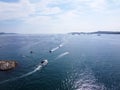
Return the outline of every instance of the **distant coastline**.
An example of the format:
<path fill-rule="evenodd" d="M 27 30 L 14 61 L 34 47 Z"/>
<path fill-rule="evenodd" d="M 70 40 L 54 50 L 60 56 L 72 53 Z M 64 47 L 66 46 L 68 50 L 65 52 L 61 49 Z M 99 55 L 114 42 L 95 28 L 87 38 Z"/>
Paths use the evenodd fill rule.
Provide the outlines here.
<path fill-rule="evenodd" d="M 16 33 L 10 33 L 0 32 L 0 35 L 12 34 L 18 34 Z"/>
<path fill-rule="evenodd" d="M 98 31 L 94 32 L 71 32 L 66 34 L 77 35 L 88 35 L 97 34 L 98 36 L 104 34 L 114 34 L 119 35 L 120 33 L 120 31 Z M 19 33 L 12 33 L 0 32 L 0 35 L 14 35 Z"/>
<path fill-rule="evenodd" d="M 88 34 L 95 34 L 99 35 L 104 34 L 120 34 L 120 32 L 118 31 L 98 31 L 94 32 L 71 32 L 67 34 L 70 34 L 75 35 Z"/>

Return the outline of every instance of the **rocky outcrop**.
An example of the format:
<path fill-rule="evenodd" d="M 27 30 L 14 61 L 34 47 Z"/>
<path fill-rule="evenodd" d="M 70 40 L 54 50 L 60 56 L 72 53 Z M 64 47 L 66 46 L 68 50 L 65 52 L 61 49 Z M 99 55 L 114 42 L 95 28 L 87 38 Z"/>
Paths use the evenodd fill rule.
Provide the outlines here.
<path fill-rule="evenodd" d="M 0 69 L 1 71 L 5 71 L 10 70 L 16 67 L 17 63 L 16 61 L 10 60 L 0 60 Z"/>

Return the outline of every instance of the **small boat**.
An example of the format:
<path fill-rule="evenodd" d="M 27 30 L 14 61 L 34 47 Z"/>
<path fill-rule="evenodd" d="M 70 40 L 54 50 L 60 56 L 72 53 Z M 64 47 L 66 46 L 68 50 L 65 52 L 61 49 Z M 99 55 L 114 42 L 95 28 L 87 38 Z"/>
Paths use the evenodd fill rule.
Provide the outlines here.
<path fill-rule="evenodd" d="M 49 52 L 50 53 L 52 53 L 51 49 Z"/>
<path fill-rule="evenodd" d="M 42 65 L 44 66 L 48 64 L 48 60 L 42 60 L 41 62 L 41 66 Z"/>
<path fill-rule="evenodd" d="M 30 51 L 31 55 L 33 52 L 34 51 Z"/>
<path fill-rule="evenodd" d="M 62 44 L 60 44 L 59 47 L 60 48 L 64 45 Z"/>

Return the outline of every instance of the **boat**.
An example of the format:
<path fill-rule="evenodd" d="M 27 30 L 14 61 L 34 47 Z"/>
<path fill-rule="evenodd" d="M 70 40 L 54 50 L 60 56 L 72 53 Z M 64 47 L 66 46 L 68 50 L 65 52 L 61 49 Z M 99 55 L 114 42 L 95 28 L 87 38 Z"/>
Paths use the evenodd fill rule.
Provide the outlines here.
<path fill-rule="evenodd" d="M 48 60 L 42 60 L 41 63 L 42 66 L 44 66 L 48 64 Z"/>

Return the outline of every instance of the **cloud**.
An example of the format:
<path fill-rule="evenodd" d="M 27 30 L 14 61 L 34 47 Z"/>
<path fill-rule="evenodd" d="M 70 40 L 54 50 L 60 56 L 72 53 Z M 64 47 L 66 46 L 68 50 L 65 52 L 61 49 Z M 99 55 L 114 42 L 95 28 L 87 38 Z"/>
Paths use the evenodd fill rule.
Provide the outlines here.
<path fill-rule="evenodd" d="M 102 27 L 102 29 L 105 28 L 105 29 L 109 27 L 112 28 L 119 28 L 120 16 L 119 18 L 120 13 L 120 9 L 119 4 L 120 6 L 120 1 L 116 0 L 21 0 L 18 2 L 14 3 L 0 2 L 0 22 L 10 20 L 17 20 L 22 22 L 22 25 L 23 31 L 29 29 L 33 29 L 33 33 L 35 28 L 37 33 L 40 30 L 44 30 L 41 32 L 48 32 L 50 29 L 52 33 L 53 32 L 67 32 L 71 30 L 77 30 L 77 31 L 81 30 L 85 30 L 87 31 Z M 110 16 L 109 17 L 109 18 L 106 17 Z"/>
<path fill-rule="evenodd" d="M 42 9 L 38 11 L 37 10 L 37 14 L 42 15 L 52 15 L 61 13 L 63 11 L 59 8 L 57 7 L 49 8 L 47 7 Z"/>
<path fill-rule="evenodd" d="M 116 5 L 120 5 L 120 0 L 112 0 L 112 3 L 115 3 Z"/>
<path fill-rule="evenodd" d="M 14 3 L 0 2 L 0 20 L 17 19 L 22 19 L 27 18 L 33 15 L 35 16 L 39 16 L 52 15 L 61 14 L 66 12 L 66 13 L 70 11 L 74 11 L 75 14 L 79 13 L 83 13 L 88 12 L 91 10 L 91 11 L 95 11 L 99 12 L 103 10 L 107 10 L 106 9 L 108 6 L 108 0 L 41 0 L 35 3 L 31 3 L 30 0 L 21 0 L 17 3 Z M 114 3 L 117 4 L 119 3 L 120 4 L 117 0 L 113 0 Z M 66 9 L 65 11 L 65 7 L 68 7 L 67 11 Z M 67 6 L 64 6 L 65 5 Z"/>
<path fill-rule="evenodd" d="M 0 2 L 0 20 L 6 20 L 13 19 L 17 19 L 25 17 L 27 17 L 31 14 L 35 12 L 34 9 L 33 5 L 31 3 L 30 4 L 28 0 L 22 0 L 18 3 L 12 3 Z"/>
<path fill-rule="evenodd" d="M 16 3 L 12 3 L 0 2 L 0 14 L 1 12 L 0 16 L 0 20 L 4 20 L 15 19 L 23 19 L 29 17 L 31 15 L 37 15 L 35 16 L 40 15 L 44 15 L 42 16 L 46 15 L 57 14 L 61 12 L 62 12 L 60 8 L 58 7 L 48 7 L 48 4 L 52 3 L 51 1 L 53 0 L 49 0 L 45 2 L 45 0 L 41 0 L 41 1 L 37 3 L 33 3 L 33 4 L 29 2 L 31 1 L 27 0 L 20 0 L 20 2 Z"/>
<path fill-rule="evenodd" d="M 95 9 L 93 10 L 99 10 L 97 11 L 101 10 L 106 9 L 107 5 L 106 0 L 95 0 L 97 1 L 93 1 L 89 4 L 91 8 Z"/>

